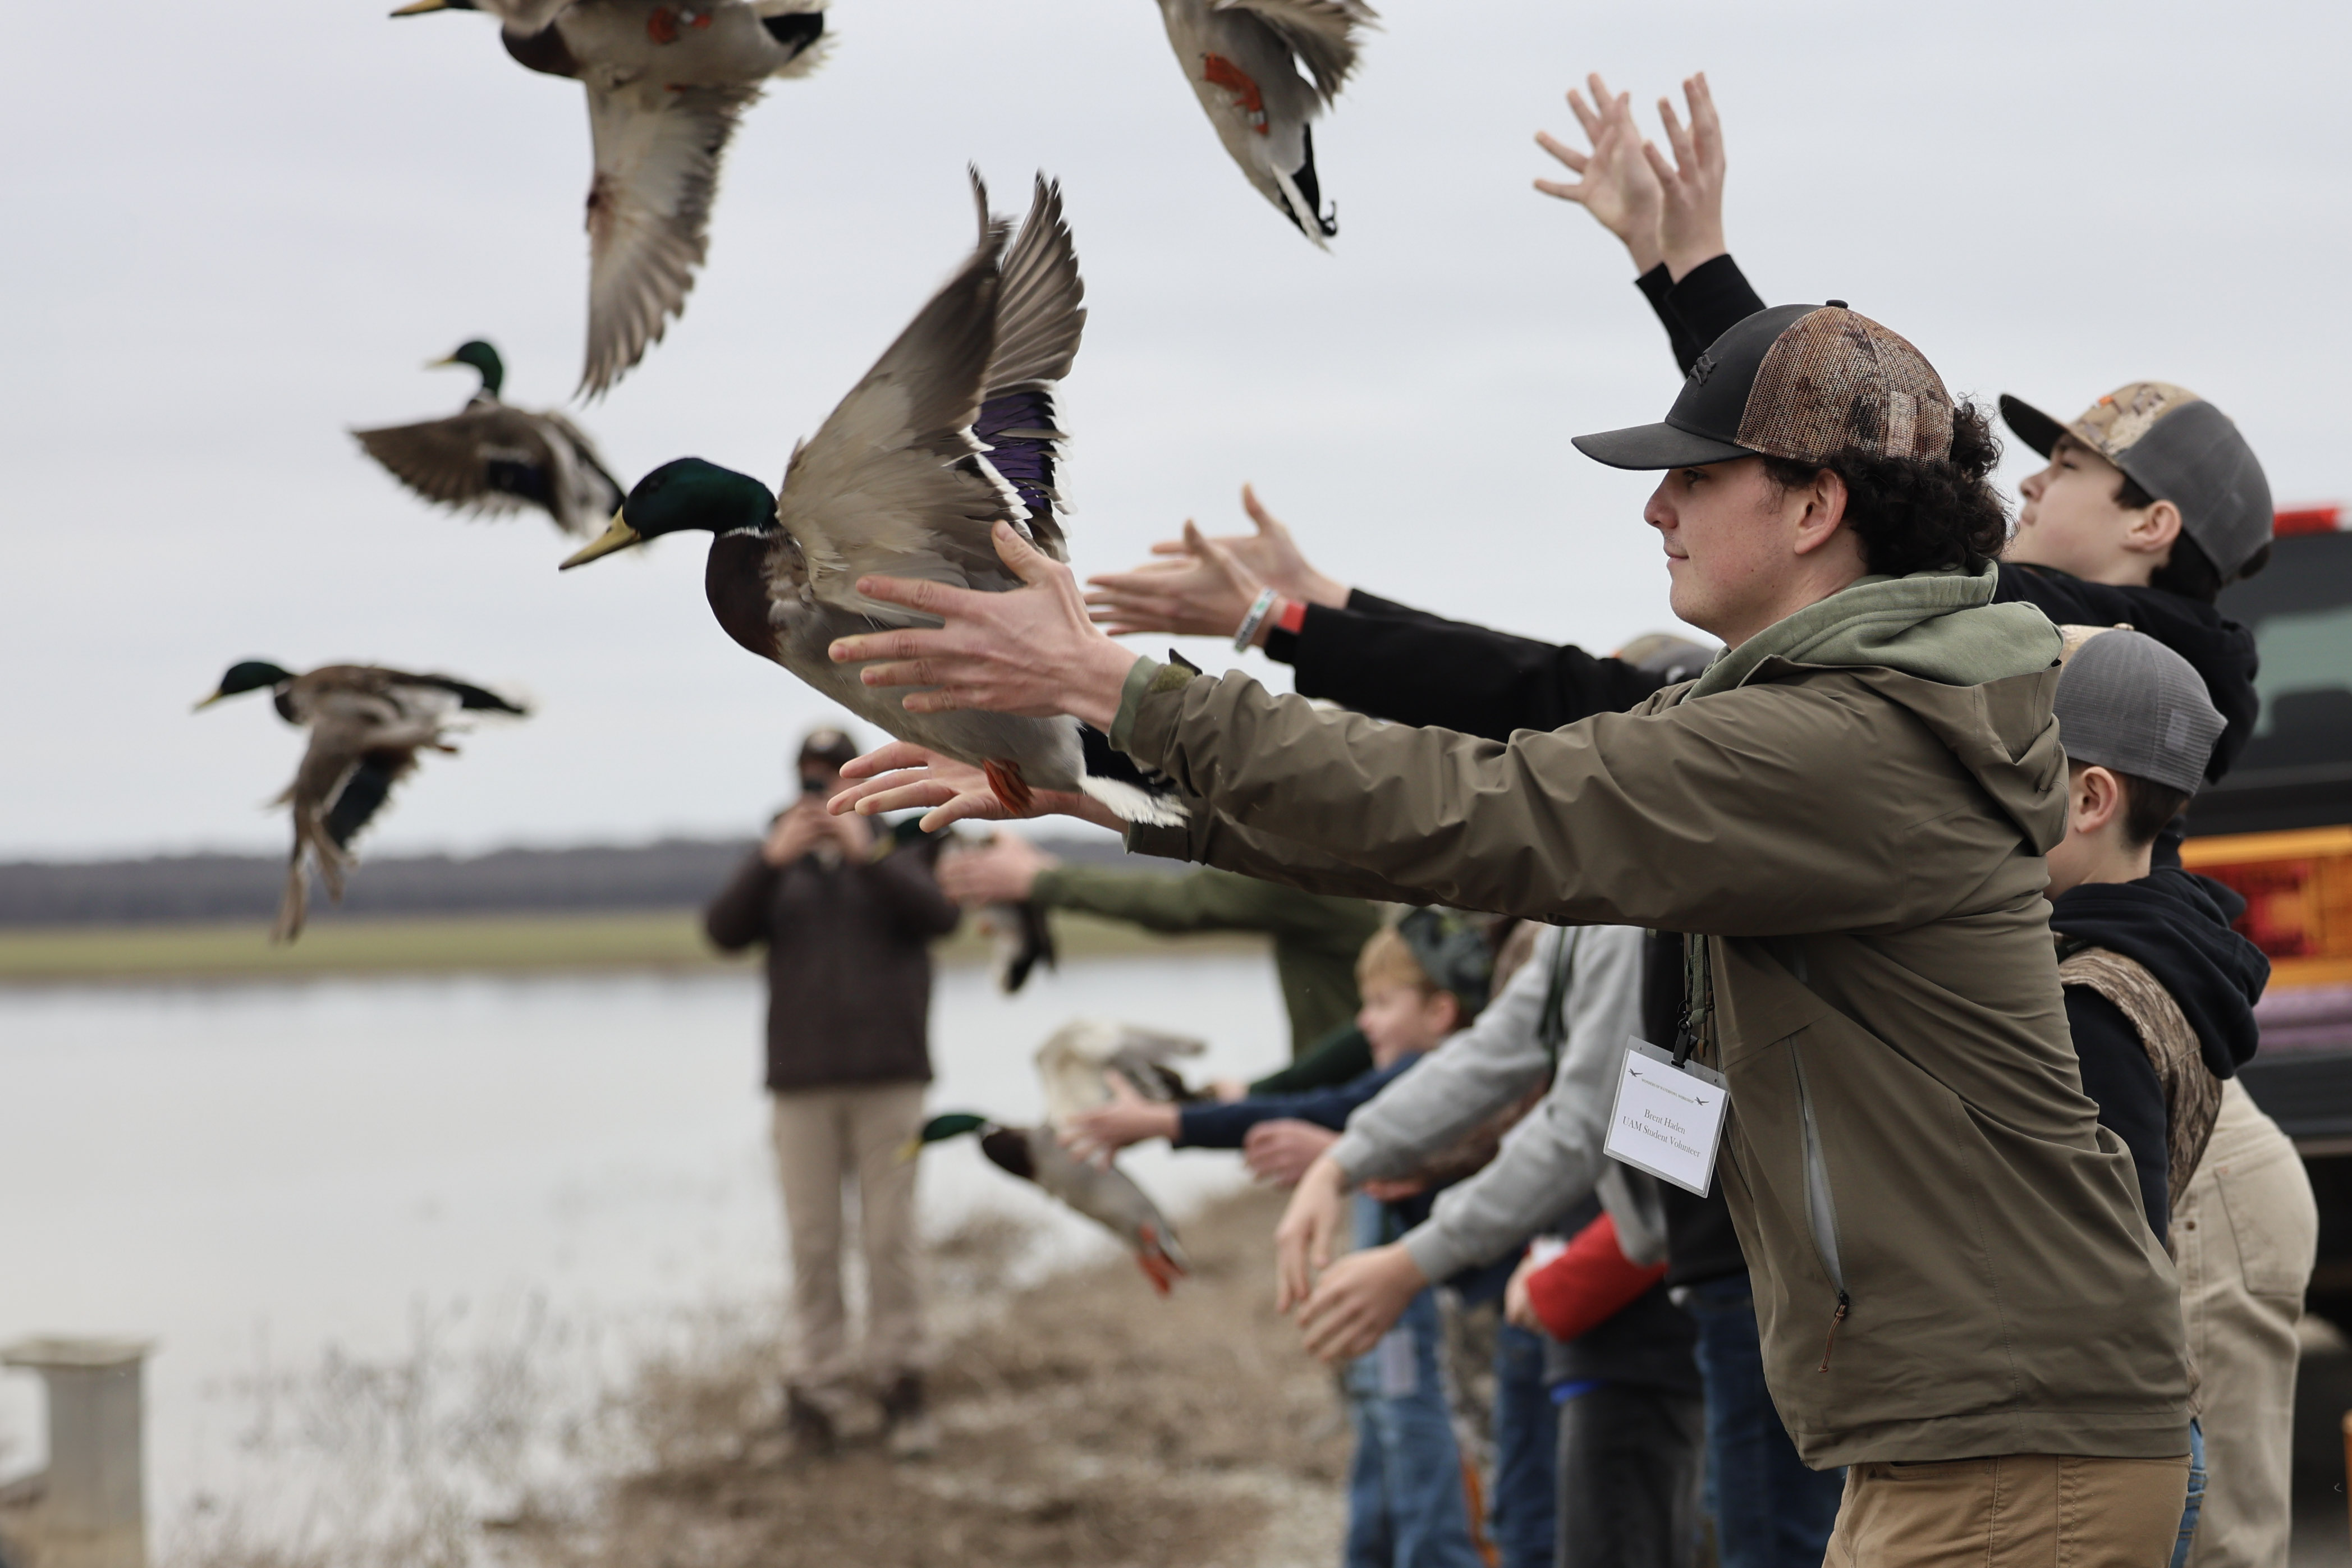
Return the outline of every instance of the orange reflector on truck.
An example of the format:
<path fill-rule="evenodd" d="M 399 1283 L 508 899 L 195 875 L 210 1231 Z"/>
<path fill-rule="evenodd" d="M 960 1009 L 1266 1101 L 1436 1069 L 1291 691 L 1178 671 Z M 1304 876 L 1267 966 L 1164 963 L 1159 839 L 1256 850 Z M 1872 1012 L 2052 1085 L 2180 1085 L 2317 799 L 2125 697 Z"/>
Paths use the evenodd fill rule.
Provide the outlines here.
<path fill-rule="evenodd" d="M 2235 926 L 2273 960 L 2272 989 L 2352 982 L 2352 824 L 2294 831 L 2208 837 L 2188 839 L 2181 850 L 2184 868 L 2230 886 L 2247 900 L 2248 909 Z"/>

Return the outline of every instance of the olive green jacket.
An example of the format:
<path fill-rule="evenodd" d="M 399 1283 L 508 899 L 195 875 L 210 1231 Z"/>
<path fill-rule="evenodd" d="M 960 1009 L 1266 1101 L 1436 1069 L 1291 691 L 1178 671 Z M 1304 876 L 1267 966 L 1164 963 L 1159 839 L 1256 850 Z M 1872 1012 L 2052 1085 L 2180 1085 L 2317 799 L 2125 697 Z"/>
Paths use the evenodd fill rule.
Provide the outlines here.
<path fill-rule="evenodd" d="M 1133 829 L 1131 847 L 1356 896 L 1424 900 L 1571 923 L 1631 924 L 1705 935 L 1715 1018 L 1702 1049 L 1727 1076 L 1732 1101 L 1717 1169 L 1752 1272 L 1769 1387 L 1806 1462 L 1920 1461 L 2018 1453 L 2163 1458 L 2187 1452 L 2188 1388 L 2176 1277 L 2141 1215 L 2130 1158 L 2082 1092 L 2050 942 L 2042 852 L 2063 835 L 2065 763 L 2051 712 L 2055 632 L 1981 608 L 1990 587 L 1950 574 L 1864 582 L 1735 648 L 1699 681 L 1664 690 L 1636 710 L 1496 742 L 1317 710 L 1247 680 L 1139 668 L 1112 739 L 1194 799 L 1187 826 Z"/>
<path fill-rule="evenodd" d="M 1274 961 L 1291 1025 L 1293 1058 L 1337 1028 L 1351 1024 L 1360 1005 L 1354 973 L 1358 953 L 1381 923 L 1380 910 L 1360 899 L 1318 895 L 1227 871 L 1205 869 L 1177 875 L 1066 865 L 1039 872 L 1030 897 L 1047 907 L 1084 911 L 1167 933 L 1244 930 L 1272 936 Z"/>

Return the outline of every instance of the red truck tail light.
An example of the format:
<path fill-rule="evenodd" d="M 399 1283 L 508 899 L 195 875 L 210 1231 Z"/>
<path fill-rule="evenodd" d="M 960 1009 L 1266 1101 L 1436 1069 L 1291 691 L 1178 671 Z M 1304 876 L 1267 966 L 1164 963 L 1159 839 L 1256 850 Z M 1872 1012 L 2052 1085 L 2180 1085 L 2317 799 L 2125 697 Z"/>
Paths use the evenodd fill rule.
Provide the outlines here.
<path fill-rule="evenodd" d="M 2181 847 L 2184 868 L 2229 885 L 2248 901 L 2236 928 L 2273 959 L 2273 989 L 2352 982 L 2352 825 L 2286 832 L 2192 838 Z"/>

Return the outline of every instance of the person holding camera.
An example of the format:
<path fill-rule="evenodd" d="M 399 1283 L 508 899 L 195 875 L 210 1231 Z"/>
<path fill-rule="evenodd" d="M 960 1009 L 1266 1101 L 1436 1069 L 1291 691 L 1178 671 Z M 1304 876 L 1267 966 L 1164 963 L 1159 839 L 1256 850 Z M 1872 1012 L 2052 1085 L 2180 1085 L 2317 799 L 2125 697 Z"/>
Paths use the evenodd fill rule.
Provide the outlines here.
<path fill-rule="evenodd" d="M 764 942 L 769 994 L 765 1083 L 772 1100 L 772 1134 L 790 1237 L 794 1359 L 786 1382 L 786 1436 L 796 1456 L 830 1455 L 865 1394 L 879 1395 L 889 1447 L 902 1458 L 922 1457 L 938 1444 L 924 1396 L 914 1199 L 917 1165 L 899 1152 L 919 1132 L 930 1070 L 927 1029 L 932 975 L 929 944 L 956 929 L 960 909 L 935 884 L 929 844 L 897 849 L 864 818 L 827 816 L 824 805 L 858 746 L 841 729 L 812 731 L 797 753 L 800 797 L 774 818 L 765 841 L 705 912 L 706 932 L 717 947 L 732 952 Z M 845 1198 L 855 1188 L 869 1303 L 863 1347 L 851 1345 L 842 1289 Z"/>

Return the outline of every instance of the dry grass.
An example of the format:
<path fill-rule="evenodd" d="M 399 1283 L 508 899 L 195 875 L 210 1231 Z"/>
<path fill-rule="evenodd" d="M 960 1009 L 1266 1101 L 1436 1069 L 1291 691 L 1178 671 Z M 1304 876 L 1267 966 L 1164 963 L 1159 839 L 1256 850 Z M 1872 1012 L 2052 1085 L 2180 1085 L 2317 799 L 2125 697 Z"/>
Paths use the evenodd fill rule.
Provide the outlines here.
<path fill-rule="evenodd" d="M 639 970 L 671 971 L 721 970 L 748 961 L 717 955 L 704 941 L 695 910 L 511 916 L 320 919 L 291 946 L 272 947 L 264 922 L 0 929 L 0 984 L 77 984 L 100 980 L 266 980 L 359 975 Z M 1179 940 L 1189 952 L 1210 946 L 1254 952 L 1264 944 L 1251 937 L 1161 938 L 1083 915 L 1056 914 L 1055 926 L 1066 959 L 1166 952 Z M 984 963 L 989 943 L 968 926 L 937 949 L 942 963 Z"/>
<path fill-rule="evenodd" d="M 161 1568 L 830 1568 L 847 1563 L 1115 1568 L 1282 1568 L 1329 1561 L 1340 1537 L 1344 1423 L 1330 1379 L 1298 1352 L 1294 1329 L 1271 1310 L 1266 1242 L 1279 1202 L 1255 1191 L 1213 1206 L 1184 1226 L 1197 1274 L 1160 1300 L 1125 1258 L 1011 1289 L 1030 1239 L 1023 1222 L 984 1213 L 933 1245 L 934 1321 L 943 1347 L 932 1393 L 947 1441 L 932 1460 L 898 1465 L 870 1444 L 827 1461 L 792 1461 L 775 1440 L 784 1345 L 772 1310 L 740 1306 L 680 1316 L 629 1344 L 557 1320 L 533 1302 L 501 1314 L 419 1313 L 404 1353 L 373 1363 L 333 1352 L 296 1368 L 259 1365 L 220 1393 L 236 1415 L 236 1502 L 205 1500 L 159 1531 Z"/>

